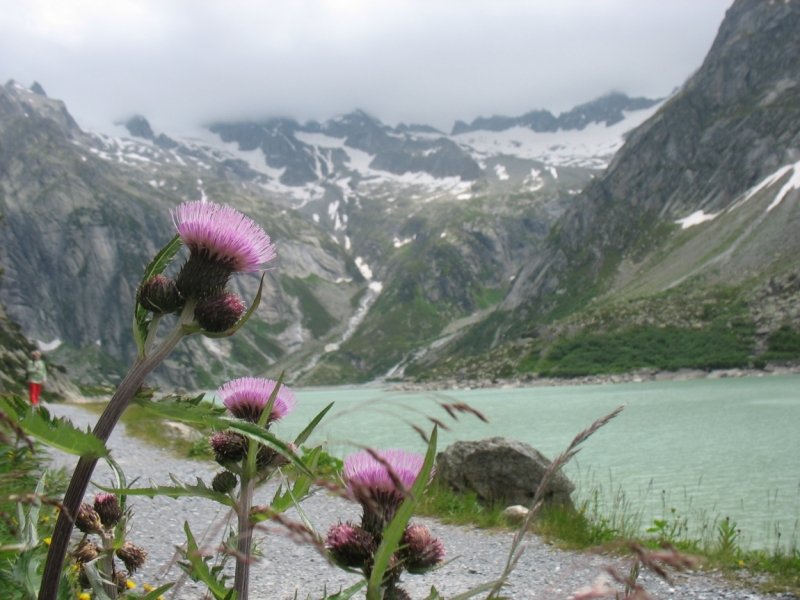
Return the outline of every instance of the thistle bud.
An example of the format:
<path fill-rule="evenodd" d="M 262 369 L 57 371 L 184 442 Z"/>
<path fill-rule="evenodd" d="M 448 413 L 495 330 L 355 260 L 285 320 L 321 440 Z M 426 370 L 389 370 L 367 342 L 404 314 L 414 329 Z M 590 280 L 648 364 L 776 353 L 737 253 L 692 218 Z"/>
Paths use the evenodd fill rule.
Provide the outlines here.
<path fill-rule="evenodd" d="M 147 555 L 147 552 L 136 546 L 129 541 L 125 541 L 120 548 L 115 551 L 117 556 L 124 564 L 130 576 L 143 566 Z"/>
<path fill-rule="evenodd" d="M 371 558 L 377 547 L 371 535 L 362 529 L 349 523 L 339 523 L 331 526 L 326 538 L 325 545 L 335 563 L 343 567 L 356 568 L 363 568 Z"/>
<path fill-rule="evenodd" d="M 87 503 L 82 503 L 78 510 L 75 520 L 75 525 L 82 533 L 98 533 L 102 531 L 102 523 L 100 517 L 93 507 Z"/>
<path fill-rule="evenodd" d="M 194 313 L 196 319 L 201 328 L 209 332 L 218 333 L 226 331 L 235 325 L 246 311 L 246 307 L 238 295 L 229 293 L 225 293 L 216 296 L 206 297 L 199 300 Z"/>
<path fill-rule="evenodd" d="M 128 586 L 127 587 L 128 579 L 126 574 L 121 571 L 116 571 L 113 576 L 113 582 L 116 586 L 118 593 L 122 593 L 127 590 Z"/>
<path fill-rule="evenodd" d="M 162 315 L 175 312 L 181 308 L 183 303 L 174 281 L 160 274 L 152 277 L 137 290 L 137 300 L 142 307 L 158 315 Z"/>
<path fill-rule="evenodd" d="M 72 556 L 78 564 L 84 564 L 90 562 L 98 557 L 99 555 L 98 547 L 92 542 L 85 540 L 72 552 Z"/>
<path fill-rule="evenodd" d="M 223 494 L 227 494 L 234 490 L 238 482 L 235 474 L 227 470 L 223 470 L 215 475 L 212 481 L 212 489 Z"/>
<path fill-rule="evenodd" d="M 99 516 L 102 524 L 107 528 L 113 527 L 119 522 L 122 517 L 122 511 L 118 499 L 115 494 L 107 493 L 103 493 L 95 495 L 94 509 Z"/>
<path fill-rule="evenodd" d="M 405 568 L 409 573 L 416 574 L 423 573 L 438 565 L 445 556 L 445 551 L 441 540 L 433 536 L 424 525 L 410 525 L 405 531 L 402 538 L 400 554 Z"/>
<path fill-rule="evenodd" d="M 246 456 L 247 446 L 245 438 L 239 434 L 229 431 L 221 431 L 214 434 L 210 439 L 210 444 L 215 454 L 215 458 L 217 462 L 223 465 L 240 462 Z"/>

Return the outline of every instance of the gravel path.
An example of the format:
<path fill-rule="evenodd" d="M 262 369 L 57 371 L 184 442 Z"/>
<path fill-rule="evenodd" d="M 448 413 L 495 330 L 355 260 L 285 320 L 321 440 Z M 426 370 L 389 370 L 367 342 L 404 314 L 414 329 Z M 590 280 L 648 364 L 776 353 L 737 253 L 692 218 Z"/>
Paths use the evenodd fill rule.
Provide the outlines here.
<path fill-rule="evenodd" d="M 149 553 L 146 565 L 134 578 L 138 584 L 148 583 L 155 586 L 182 579 L 182 571 L 174 564 L 175 546 L 185 542 L 184 522 L 188 521 L 196 538 L 213 551 L 229 521 L 228 511 L 207 500 L 131 497 L 128 502 L 134 513 L 128 538 Z M 294 598 L 321 598 L 325 587 L 330 593 L 357 582 L 358 577 L 341 571 L 330 565 L 309 545 L 296 543 L 283 531 L 272 525 L 257 532 L 264 558 L 251 566 L 251 596 L 254 600 Z M 425 598 L 433 584 L 444 597 L 452 597 L 496 577 L 502 572 L 513 534 L 489 532 L 469 527 L 448 526 L 431 519 L 416 519 L 427 525 L 444 543 L 450 563 L 438 571 L 422 576 L 405 575 L 403 585 L 413 598 Z M 510 578 L 506 594 L 515 599 L 566 599 L 574 592 L 593 583 L 604 574 L 603 567 L 610 564 L 625 568 L 624 562 L 604 556 L 556 550 L 535 536 L 530 536 L 525 553 Z M 214 463 L 180 459 L 125 435 L 123 426 L 119 426 L 111 436 L 109 447 L 129 480 L 140 477 L 139 485 L 146 485 L 150 477 L 160 484 L 170 484 L 169 474 L 174 472 L 182 481 L 193 482 L 198 476 L 208 483 L 217 469 Z M 672 586 L 648 574 L 642 576 L 645 586 L 656 598 L 706 600 L 755 600 L 764 596 L 751 590 L 737 588 L 711 573 L 677 575 Z M 303 503 L 304 510 L 318 531 L 325 532 L 331 524 L 341 520 L 358 519 L 358 506 L 321 491 Z M 93 425 L 97 417 L 77 406 L 59 404 L 47 407 L 55 414 L 69 417 L 78 426 Z M 203 598 L 204 587 L 186 580 L 165 596 L 176 600 Z M 92 480 L 102 485 L 111 482 L 111 472 L 105 463 L 100 463 Z M 53 463 L 72 469 L 76 458 L 53 450 Z M 275 487 L 267 486 L 256 493 L 255 504 L 269 504 Z M 297 514 L 291 511 L 287 515 L 297 521 Z"/>

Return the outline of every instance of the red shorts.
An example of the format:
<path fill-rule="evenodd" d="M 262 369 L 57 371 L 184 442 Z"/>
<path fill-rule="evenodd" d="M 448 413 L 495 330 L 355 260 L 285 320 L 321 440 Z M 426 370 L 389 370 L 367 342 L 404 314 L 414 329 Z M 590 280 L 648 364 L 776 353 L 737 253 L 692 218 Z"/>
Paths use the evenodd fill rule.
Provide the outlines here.
<path fill-rule="evenodd" d="M 33 406 L 37 406 L 39 402 L 39 395 L 42 388 L 42 383 L 28 382 L 31 403 Z"/>

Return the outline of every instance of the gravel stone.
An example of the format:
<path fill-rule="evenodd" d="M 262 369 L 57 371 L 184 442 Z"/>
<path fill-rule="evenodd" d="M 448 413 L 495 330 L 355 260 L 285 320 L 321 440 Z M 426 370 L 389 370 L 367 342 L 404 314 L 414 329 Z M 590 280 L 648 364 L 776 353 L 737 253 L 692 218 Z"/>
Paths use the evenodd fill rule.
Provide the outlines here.
<path fill-rule="evenodd" d="M 139 586 L 145 583 L 156 586 L 172 581 L 181 581 L 164 598 L 178 600 L 202 599 L 206 587 L 190 581 L 176 563 L 175 547 L 185 543 L 184 523 L 188 522 L 201 547 L 212 556 L 223 535 L 235 521 L 231 511 L 208 500 L 191 498 L 183 499 L 129 497 L 128 505 L 133 512 L 128 539 L 148 552 L 147 563 L 133 578 Z M 258 549 L 262 555 L 251 567 L 250 597 L 254 600 L 300 598 L 322 599 L 325 589 L 331 594 L 358 581 L 358 575 L 346 573 L 331 565 L 308 543 L 298 543 L 281 526 L 271 523 L 257 528 Z M 473 527 L 445 525 L 433 519 L 415 518 L 443 540 L 449 562 L 440 570 L 421 576 L 404 575 L 402 584 L 413 598 L 425 598 L 433 585 L 445 597 L 452 597 L 496 578 L 503 570 L 514 532 L 481 530 Z M 516 599 L 566 599 L 580 589 L 592 586 L 598 578 L 606 577 L 604 566 L 627 569 L 626 559 L 583 552 L 561 551 L 534 535 L 529 535 L 523 556 L 509 579 L 504 595 Z M 139 478 L 137 485 L 146 486 L 151 478 L 159 484 L 170 485 L 170 473 L 191 484 L 198 476 L 209 485 L 219 467 L 211 461 L 181 459 L 126 435 L 124 424 L 115 429 L 108 444 L 113 458 L 119 463 L 129 481 Z M 713 571 L 676 574 L 671 585 L 646 571 L 639 577 L 654 598 L 669 600 L 756 600 L 783 597 L 765 595 L 723 578 Z M 333 523 L 359 519 L 359 506 L 320 490 L 302 504 L 305 514 L 323 536 Z M 47 407 L 55 414 L 68 417 L 79 427 L 93 426 L 97 416 L 76 405 L 54 404 Z M 277 485 L 270 484 L 257 490 L 254 504 L 269 504 Z M 53 464 L 71 469 L 77 461 L 75 457 L 52 450 Z M 92 480 L 104 486 L 111 481 L 111 470 L 101 461 Z M 299 522 L 296 511 L 291 509 L 286 516 Z M 96 490 L 90 488 L 86 500 L 91 501 Z"/>

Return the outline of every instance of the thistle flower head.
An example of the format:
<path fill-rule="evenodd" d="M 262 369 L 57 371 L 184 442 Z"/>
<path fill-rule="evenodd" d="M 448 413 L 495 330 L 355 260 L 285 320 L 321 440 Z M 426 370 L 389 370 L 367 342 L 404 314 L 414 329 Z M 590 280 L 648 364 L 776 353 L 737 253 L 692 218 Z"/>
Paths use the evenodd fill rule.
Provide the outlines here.
<path fill-rule="evenodd" d="M 247 448 L 247 444 L 245 438 L 239 434 L 229 431 L 220 431 L 211 436 L 209 441 L 215 456 L 216 461 L 223 465 L 240 462 L 246 456 Z"/>
<path fill-rule="evenodd" d="M 174 280 L 169 279 L 163 275 L 157 274 L 141 285 L 137 291 L 137 300 L 143 308 L 158 315 L 162 315 L 174 312 L 180 309 L 183 303 Z"/>
<path fill-rule="evenodd" d="M 384 462 L 379 461 L 370 453 L 366 451 L 361 451 L 347 457 L 344 462 L 344 477 L 349 489 L 353 489 L 357 487 L 389 492 L 398 491 L 396 483 L 400 483 L 407 489 L 411 487 L 419 474 L 424 462 L 424 457 L 419 454 L 397 449 L 390 450 L 380 450 L 374 453 Z M 390 474 L 389 467 L 394 476 Z"/>
<path fill-rule="evenodd" d="M 82 533 L 98 533 L 102 531 L 102 523 L 100 517 L 93 507 L 87 503 L 83 502 L 80 506 L 75 518 L 75 525 Z"/>
<path fill-rule="evenodd" d="M 237 486 L 238 482 L 236 475 L 228 470 L 223 470 L 216 474 L 212 481 L 212 489 L 215 491 L 226 494 L 231 492 Z"/>
<path fill-rule="evenodd" d="M 363 568 L 371 558 L 377 547 L 376 543 L 371 535 L 362 529 L 349 523 L 339 523 L 331 526 L 326 537 L 325 546 L 330 553 L 332 559 L 338 566 L 353 568 Z"/>
<path fill-rule="evenodd" d="M 404 500 L 406 491 L 411 487 L 422 469 L 424 458 L 418 454 L 401 450 L 384 450 L 375 452 L 380 461 L 368 451 L 361 451 L 345 458 L 343 476 L 347 492 L 361 504 L 363 512 L 361 527 L 375 536 L 381 536 L 384 528 L 393 518 L 397 510 Z"/>
<path fill-rule="evenodd" d="M 95 496 L 94 509 L 99 516 L 104 527 L 113 527 L 119 522 L 122 516 L 122 512 L 118 498 L 113 493 L 100 493 Z"/>
<path fill-rule="evenodd" d="M 402 537 L 400 554 L 407 571 L 413 574 L 423 573 L 440 564 L 446 554 L 441 540 L 433 536 L 426 526 L 416 524 L 407 527 Z"/>
<path fill-rule="evenodd" d="M 144 565 L 147 554 L 146 552 L 129 541 L 125 541 L 120 548 L 116 550 L 117 557 L 124 563 L 129 575 L 133 574 Z"/>
<path fill-rule="evenodd" d="M 235 325 L 246 311 L 246 306 L 238 295 L 227 292 L 216 296 L 212 296 L 200 299 L 193 313 L 201 328 L 209 332 L 218 333 L 226 331 Z"/>
<path fill-rule="evenodd" d="M 183 242 L 190 250 L 190 257 L 177 278 L 177 288 L 185 298 L 198 298 L 221 293 L 233 272 L 254 272 L 259 270 L 260 265 L 275 258 L 275 249 L 268 236 L 258 224 L 234 209 L 211 202 L 193 201 L 183 203 L 171 214 L 177 230 Z"/>
<path fill-rule="evenodd" d="M 234 416 L 254 423 L 258 422 L 277 383 L 268 379 L 245 377 L 228 382 L 219 388 L 217 393 L 222 399 L 224 404 Z M 282 384 L 279 389 L 270 414 L 267 420 L 268 425 L 282 418 L 293 411 L 296 405 L 296 399 L 294 393 Z"/>
<path fill-rule="evenodd" d="M 99 557 L 99 550 L 95 543 L 85 540 L 71 553 L 77 563 L 82 564 L 90 562 Z"/>

